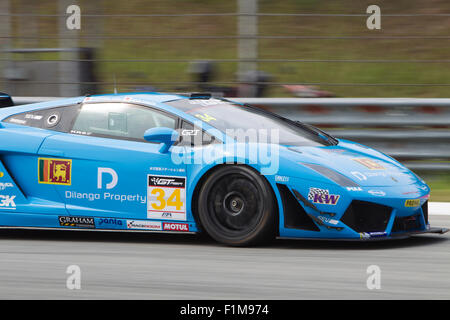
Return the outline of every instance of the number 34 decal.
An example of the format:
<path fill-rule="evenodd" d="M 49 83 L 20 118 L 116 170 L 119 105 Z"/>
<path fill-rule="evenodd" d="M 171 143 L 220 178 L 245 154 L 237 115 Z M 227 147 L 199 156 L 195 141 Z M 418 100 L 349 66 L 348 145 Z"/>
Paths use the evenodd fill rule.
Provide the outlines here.
<path fill-rule="evenodd" d="M 147 218 L 150 219 L 173 220 L 186 220 L 186 210 L 185 201 L 186 203 L 185 177 L 162 176 L 152 175 L 148 175 L 148 187 Z"/>
<path fill-rule="evenodd" d="M 184 205 L 184 204 L 181 200 L 181 191 L 182 190 L 178 189 L 173 190 L 172 194 L 168 197 L 167 201 L 165 200 L 166 198 L 165 190 L 161 188 L 155 188 L 151 191 L 151 195 L 157 195 L 156 200 L 160 202 L 159 203 L 158 205 L 155 201 L 151 203 L 151 207 L 155 210 L 163 210 L 167 208 L 168 207 L 172 207 L 179 211 L 180 210 L 181 210 Z"/>

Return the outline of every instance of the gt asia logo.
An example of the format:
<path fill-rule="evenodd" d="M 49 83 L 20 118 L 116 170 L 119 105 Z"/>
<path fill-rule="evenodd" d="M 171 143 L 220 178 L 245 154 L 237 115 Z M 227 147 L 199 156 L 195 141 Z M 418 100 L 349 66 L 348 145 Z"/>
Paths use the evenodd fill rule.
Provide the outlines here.
<path fill-rule="evenodd" d="M 335 205 L 337 204 L 340 197 L 340 195 L 337 195 L 329 194 L 329 190 L 324 189 L 314 188 L 311 187 L 309 190 L 308 199 L 314 203 L 331 205 Z"/>
<path fill-rule="evenodd" d="M 6 188 L 13 187 L 13 184 L 11 183 L 0 183 L 0 191 L 2 191 L 6 189 Z"/>
<path fill-rule="evenodd" d="M 8 196 L 0 195 L 0 207 L 10 207 L 15 208 L 16 206 L 14 200 L 16 196 Z"/>
<path fill-rule="evenodd" d="M 172 184 L 175 180 L 175 179 L 156 178 L 152 177 L 151 180 L 152 184 L 157 185 L 168 185 Z"/>
<path fill-rule="evenodd" d="M 163 230 L 168 231 L 179 231 L 188 232 L 189 230 L 189 226 L 188 224 L 172 223 L 163 223 Z"/>
<path fill-rule="evenodd" d="M 176 179 L 161 178 L 154 177 L 150 178 L 151 184 L 151 185 L 158 186 L 183 186 L 183 183 L 181 182 L 176 182 Z"/>

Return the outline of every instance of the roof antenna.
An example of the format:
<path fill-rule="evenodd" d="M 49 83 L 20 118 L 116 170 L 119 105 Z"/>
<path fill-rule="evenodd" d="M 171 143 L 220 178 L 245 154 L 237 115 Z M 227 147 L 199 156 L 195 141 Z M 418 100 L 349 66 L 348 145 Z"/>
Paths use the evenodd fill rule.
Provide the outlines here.
<path fill-rule="evenodd" d="M 114 72 L 114 94 L 117 94 L 117 86 L 116 79 L 116 75 Z"/>

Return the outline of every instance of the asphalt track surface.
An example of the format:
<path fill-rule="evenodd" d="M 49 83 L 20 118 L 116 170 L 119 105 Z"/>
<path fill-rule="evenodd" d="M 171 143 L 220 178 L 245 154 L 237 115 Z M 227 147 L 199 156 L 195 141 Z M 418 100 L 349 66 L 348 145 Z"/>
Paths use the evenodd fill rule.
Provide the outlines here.
<path fill-rule="evenodd" d="M 195 235 L 107 233 L 58 231 L 0 230 L 0 299 L 7 299 L 450 299 L 450 235 L 425 235 L 403 240 L 365 243 L 316 241 L 278 240 L 267 246 L 255 248 L 233 248 L 222 246 L 207 238 Z M 81 269 L 81 290 L 66 289 L 66 270 L 69 265 L 78 265 Z M 368 276 L 367 267 L 371 265 L 378 265 L 381 270 L 381 289 L 369 290 L 366 285 Z M 430 216 L 431 225 L 450 227 L 450 216 Z"/>

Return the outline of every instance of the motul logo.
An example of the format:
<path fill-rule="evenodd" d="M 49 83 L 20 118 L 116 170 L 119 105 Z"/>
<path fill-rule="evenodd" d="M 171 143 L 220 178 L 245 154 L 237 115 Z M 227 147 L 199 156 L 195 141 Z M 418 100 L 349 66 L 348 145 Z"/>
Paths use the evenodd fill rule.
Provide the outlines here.
<path fill-rule="evenodd" d="M 163 230 L 168 231 L 177 231 L 188 232 L 189 230 L 189 226 L 188 224 L 172 223 L 164 223 L 163 226 Z"/>

